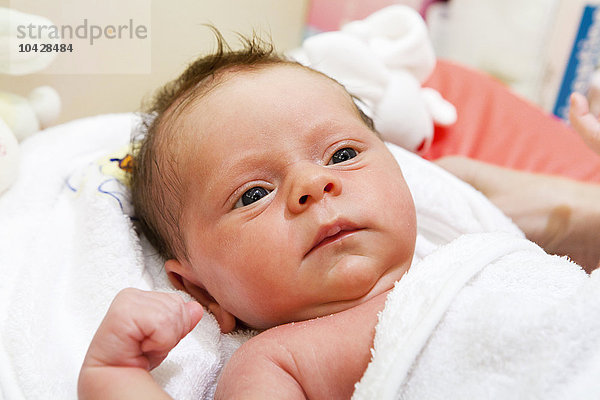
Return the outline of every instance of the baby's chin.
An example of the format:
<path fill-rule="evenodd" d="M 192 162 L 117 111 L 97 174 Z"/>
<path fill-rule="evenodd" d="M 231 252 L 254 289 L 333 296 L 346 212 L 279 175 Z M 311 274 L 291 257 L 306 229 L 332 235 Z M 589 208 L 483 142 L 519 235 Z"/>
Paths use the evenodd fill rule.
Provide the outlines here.
<path fill-rule="evenodd" d="M 246 323 L 242 322 L 238 325 L 262 331 L 273 327 L 290 323 L 310 320 L 350 310 L 379 296 L 387 293 L 393 288 L 396 281 L 400 280 L 410 265 L 410 260 L 387 268 L 380 263 L 361 256 L 349 257 L 344 268 L 340 268 L 333 274 L 331 282 L 327 282 L 321 289 L 324 294 L 316 301 L 294 310 L 289 309 L 279 315 L 273 315 L 269 309 L 263 312 L 261 316 L 253 315 L 253 323 Z"/>
<path fill-rule="evenodd" d="M 306 310 L 297 317 L 290 321 L 285 321 L 286 323 L 304 321 L 323 317 L 351 310 L 376 298 L 382 295 L 387 295 L 393 289 L 395 282 L 401 278 L 405 271 L 399 271 L 396 273 L 391 273 L 384 276 L 380 279 L 365 293 L 361 297 L 349 298 L 346 296 L 339 300 L 335 300 L 316 306 L 313 308 Z"/>
<path fill-rule="evenodd" d="M 339 274 L 338 278 L 340 282 L 330 293 L 333 295 L 330 302 L 323 306 L 336 308 L 338 312 L 361 304 L 383 293 L 387 292 L 393 288 L 396 281 L 400 280 L 410 266 L 410 260 L 397 264 L 392 267 L 385 267 L 386 262 L 368 257 L 362 257 L 359 260 L 355 259 L 348 262 L 344 267 L 334 271 Z"/>

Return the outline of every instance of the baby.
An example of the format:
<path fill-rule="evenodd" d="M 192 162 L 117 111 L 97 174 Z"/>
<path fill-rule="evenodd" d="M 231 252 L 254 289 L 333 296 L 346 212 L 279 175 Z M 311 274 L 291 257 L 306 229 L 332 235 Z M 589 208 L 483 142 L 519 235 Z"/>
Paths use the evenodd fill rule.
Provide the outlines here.
<path fill-rule="evenodd" d="M 378 312 L 383 309 L 386 296 L 411 265 L 416 239 L 416 220 L 413 200 L 397 163 L 366 117 L 343 87 L 329 77 L 276 55 L 271 48 L 252 39 L 242 51 L 230 51 L 219 36 L 219 51 L 192 64 L 181 77 L 164 88 L 150 111 L 155 115 L 135 158 L 131 193 L 146 236 L 166 260 L 165 269 L 174 286 L 189 293 L 215 316 L 224 334 L 241 325 L 263 331 L 240 347 L 225 367 L 218 384 L 215 398 L 349 398 L 369 363 Z M 184 302 L 178 295 L 126 289 L 117 296 L 92 341 L 80 374 L 79 397 L 168 398 L 149 373 L 201 319 L 203 310 L 197 302 Z"/>
<path fill-rule="evenodd" d="M 325 75 L 279 57 L 269 48 L 251 40 L 244 51 L 227 51 L 221 40 L 218 52 L 191 65 L 179 79 L 161 92 L 153 111 L 158 112 L 136 157 L 132 187 L 134 203 L 148 237 L 167 260 L 164 267 L 174 286 L 191 294 L 215 316 L 223 332 L 231 332 L 238 324 L 265 331 L 245 344 L 228 363 L 217 388 L 216 398 L 348 398 L 367 365 L 378 311 L 382 309 L 386 294 L 410 267 L 415 245 L 416 219 L 412 198 L 395 159 L 343 87 Z M 123 396 L 149 397 L 145 391 L 161 391 L 147 372 L 162 360 L 171 348 L 196 325 L 203 313 L 196 303 L 185 304 L 176 296 L 127 290 L 118 296 L 91 345 L 80 375 L 80 395 L 106 397 L 110 391 Z"/>

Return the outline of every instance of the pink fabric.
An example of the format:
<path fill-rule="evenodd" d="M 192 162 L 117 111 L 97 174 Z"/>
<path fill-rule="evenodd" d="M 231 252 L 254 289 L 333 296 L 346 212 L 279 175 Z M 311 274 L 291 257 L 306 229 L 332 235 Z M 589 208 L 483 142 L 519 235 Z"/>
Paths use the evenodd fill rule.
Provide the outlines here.
<path fill-rule="evenodd" d="M 573 129 L 557 118 L 548 114 L 533 104 L 515 95 L 499 82 L 492 78 L 474 70 L 439 59 L 435 71 L 425 85 L 437 90 L 457 108 L 458 121 L 450 127 L 436 127 L 434 139 L 431 147 L 424 157 L 431 160 L 447 155 L 461 155 L 498 165 L 521 170 L 565 176 L 583 181 L 600 182 L 600 157 L 588 148 Z"/>
<path fill-rule="evenodd" d="M 399 0 L 312 0 L 309 7 L 307 23 L 310 27 L 322 32 L 339 30 L 342 25 L 348 22 L 365 18 L 376 11 L 391 5 L 407 3 Z"/>

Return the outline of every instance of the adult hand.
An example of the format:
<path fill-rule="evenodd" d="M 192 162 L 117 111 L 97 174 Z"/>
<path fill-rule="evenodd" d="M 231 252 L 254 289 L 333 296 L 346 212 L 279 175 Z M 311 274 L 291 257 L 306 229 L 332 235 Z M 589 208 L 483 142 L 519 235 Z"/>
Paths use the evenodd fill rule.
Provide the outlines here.
<path fill-rule="evenodd" d="M 505 213 L 525 234 L 527 238 L 537 243 L 551 254 L 567 255 L 589 272 L 599 266 L 600 256 L 600 185 L 585 183 L 555 176 L 524 172 L 500 167 L 463 157 L 450 156 L 439 159 L 436 163 L 468 183 L 480 191 Z"/>
<path fill-rule="evenodd" d="M 570 100 L 569 119 L 574 129 L 578 132 L 589 147 L 598 154 L 600 155 L 600 122 L 597 117 L 590 113 L 589 104 L 586 98 L 582 95 L 578 93 L 572 93 Z"/>

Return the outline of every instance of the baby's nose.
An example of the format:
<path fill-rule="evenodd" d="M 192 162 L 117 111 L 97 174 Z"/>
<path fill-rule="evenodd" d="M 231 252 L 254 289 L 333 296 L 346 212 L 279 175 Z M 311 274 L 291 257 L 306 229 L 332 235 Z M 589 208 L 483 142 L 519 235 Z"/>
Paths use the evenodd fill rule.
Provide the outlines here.
<path fill-rule="evenodd" d="M 327 167 L 320 166 L 316 166 L 311 168 L 306 168 L 298 172 L 292 185 L 288 200 L 288 206 L 292 212 L 297 213 L 301 212 L 307 208 L 312 204 L 321 200 L 327 195 L 336 196 L 340 194 L 342 189 L 341 181 L 333 171 L 329 171 Z"/>
<path fill-rule="evenodd" d="M 323 194 L 331 192 L 334 188 L 334 184 L 332 182 L 328 182 L 323 189 Z M 301 205 L 305 204 L 309 198 L 309 195 L 307 194 L 300 196 L 299 203 Z M 318 196 L 314 196 L 315 200 L 317 197 Z"/>

